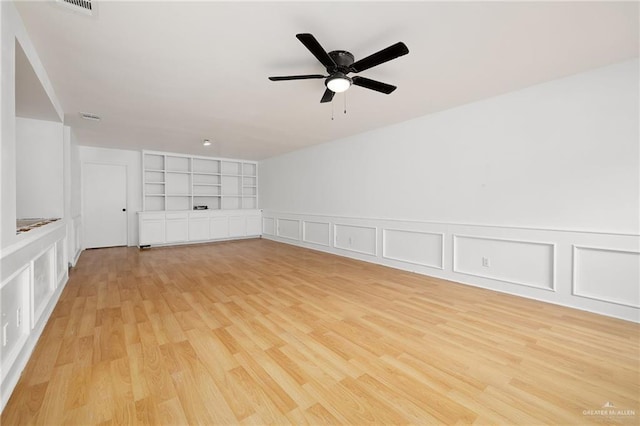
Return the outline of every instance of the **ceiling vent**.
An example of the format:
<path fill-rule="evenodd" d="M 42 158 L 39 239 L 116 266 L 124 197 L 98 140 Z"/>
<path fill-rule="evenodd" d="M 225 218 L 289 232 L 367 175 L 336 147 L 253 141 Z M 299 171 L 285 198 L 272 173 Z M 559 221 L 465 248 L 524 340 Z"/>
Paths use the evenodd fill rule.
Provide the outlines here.
<path fill-rule="evenodd" d="M 78 114 L 80 114 L 80 117 L 86 120 L 95 121 L 100 121 L 101 119 L 101 117 L 95 114 L 91 113 L 82 112 Z"/>
<path fill-rule="evenodd" d="M 83 14 L 91 16 L 95 16 L 97 11 L 96 10 L 96 2 L 91 0 L 56 0 L 56 3 L 63 6 L 68 9 L 70 9 Z"/>

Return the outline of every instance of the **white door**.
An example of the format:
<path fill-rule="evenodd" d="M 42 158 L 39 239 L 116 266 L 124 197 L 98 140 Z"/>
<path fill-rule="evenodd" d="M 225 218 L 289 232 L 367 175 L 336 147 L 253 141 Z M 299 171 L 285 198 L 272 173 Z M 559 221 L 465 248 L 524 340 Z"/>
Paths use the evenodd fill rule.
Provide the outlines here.
<path fill-rule="evenodd" d="M 85 248 L 93 248 L 119 246 L 127 246 L 127 183 L 126 178 L 127 174 L 126 165 L 116 165 L 85 163 L 83 170 L 83 214 L 84 234 L 83 238 Z"/>

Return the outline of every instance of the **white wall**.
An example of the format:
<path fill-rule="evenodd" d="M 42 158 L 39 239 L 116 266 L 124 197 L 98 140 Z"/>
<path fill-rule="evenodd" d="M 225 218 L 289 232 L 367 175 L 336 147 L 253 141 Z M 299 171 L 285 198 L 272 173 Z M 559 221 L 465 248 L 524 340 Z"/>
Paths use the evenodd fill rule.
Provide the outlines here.
<path fill-rule="evenodd" d="M 74 132 L 69 126 L 64 126 L 65 136 L 65 215 L 68 219 L 67 224 L 67 257 L 70 264 L 74 267 L 82 250 L 82 228 L 81 205 L 81 164 L 79 150 Z"/>
<path fill-rule="evenodd" d="M 638 251 L 640 184 L 638 59 L 569 77 L 362 134 L 269 159 L 260 163 L 260 204 L 264 211 L 264 233 L 270 238 L 488 288 L 638 321 L 640 255 Z M 593 283 L 587 265 L 596 259 L 605 270 L 618 252 L 620 269 L 610 269 L 611 280 Z M 482 257 L 490 259 L 489 266 L 482 266 Z M 580 247 L 595 247 L 594 251 L 581 251 Z"/>
<path fill-rule="evenodd" d="M 85 164 L 90 163 L 94 163 L 120 165 L 126 166 L 127 170 L 127 203 L 128 225 L 128 246 L 136 246 L 138 243 L 138 231 L 137 212 L 142 210 L 142 187 L 141 154 L 139 151 L 99 148 L 84 146 L 79 146 L 79 156 L 83 169 Z"/>
<path fill-rule="evenodd" d="M 64 186 L 63 157 L 63 127 L 62 123 L 23 118 L 16 118 L 16 214 L 18 218 L 62 218 L 64 211 L 64 199 L 63 190 Z"/>
<path fill-rule="evenodd" d="M 17 13 L 14 6 L 5 2 L 0 2 L 0 41 L 1 45 L 0 72 L 0 248 L 5 247 L 13 243 L 16 239 L 15 231 L 16 221 L 15 150 L 15 27 L 15 17 Z"/>
<path fill-rule="evenodd" d="M 81 215 L 81 168 L 80 151 L 75 134 L 71 128 L 70 130 L 70 177 L 71 181 L 70 192 L 70 215 L 72 218 Z"/>

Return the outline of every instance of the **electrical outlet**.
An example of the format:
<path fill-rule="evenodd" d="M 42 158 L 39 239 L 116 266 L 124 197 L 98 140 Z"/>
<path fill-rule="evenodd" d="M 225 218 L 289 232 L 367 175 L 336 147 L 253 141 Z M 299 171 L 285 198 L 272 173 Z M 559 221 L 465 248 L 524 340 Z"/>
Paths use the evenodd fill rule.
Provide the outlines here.
<path fill-rule="evenodd" d="M 19 306 L 16 311 L 16 326 L 18 329 L 21 325 L 22 317 L 21 313 L 21 309 Z"/>
<path fill-rule="evenodd" d="M 4 348 L 7 344 L 7 328 L 9 324 L 10 323 L 6 323 L 3 325 L 2 332 L 2 344 Z"/>
<path fill-rule="evenodd" d="M 490 267 L 490 259 L 487 257 L 482 257 L 482 266 L 485 267 Z"/>

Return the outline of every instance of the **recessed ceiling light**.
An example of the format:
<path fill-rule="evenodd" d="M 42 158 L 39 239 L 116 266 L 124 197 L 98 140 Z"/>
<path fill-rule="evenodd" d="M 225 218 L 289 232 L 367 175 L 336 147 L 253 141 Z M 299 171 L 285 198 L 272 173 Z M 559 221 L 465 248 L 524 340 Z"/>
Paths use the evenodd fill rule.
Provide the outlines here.
<path fill-rule="evenodd" d="M 211 141 L 208 139 L 204 139 L 203 144 L 205 146 L 209 146 L 211 145 Z"/>
<path fill-rule="evenodd" d="M 101 119 L 101 117 L 95 114 L 91 113 L 86 113 L 82 112 L 78 114 L 80 114 L 81 118 L 88 120 L 95 121 L 100 121 Z"/>

